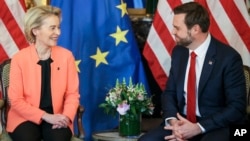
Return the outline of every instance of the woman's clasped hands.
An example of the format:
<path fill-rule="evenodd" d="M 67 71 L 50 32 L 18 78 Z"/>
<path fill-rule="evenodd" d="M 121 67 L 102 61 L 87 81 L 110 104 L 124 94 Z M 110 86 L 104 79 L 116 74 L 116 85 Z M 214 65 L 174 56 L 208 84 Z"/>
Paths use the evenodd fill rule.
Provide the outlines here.
<path fill-rule="evenodd" d="M 52 129 L 54 129 L 67 128 L 68 124 L 69 126 L 70 120 L 67 116 L 60 114 L 51 114 L 45 113 L 42 117 L 42 119 L 48 123 L 52 124 Z"/>

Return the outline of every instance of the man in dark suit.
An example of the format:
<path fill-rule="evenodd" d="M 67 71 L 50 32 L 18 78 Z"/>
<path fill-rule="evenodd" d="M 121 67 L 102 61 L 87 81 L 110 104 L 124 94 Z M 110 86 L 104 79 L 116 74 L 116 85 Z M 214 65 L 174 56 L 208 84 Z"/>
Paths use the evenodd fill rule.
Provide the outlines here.
<path fill-rule="evenodd" d="M 163 116 L 165 123 L 140 137 L 139 141 L 159 141 L 163 140 L 176 141 L 229 141 L 229 128 L 231 124 L 238 124 L 243 123 L 246 116 L 246 87 L 242 60 L 240 54 L 231 47 L 215 39 L 208 31 L 210 23 L 208 12 L 206 10 L 203 6 L 195 2 L 190 2 L 179 6 L 174 9 L 173 29 L 172 34 L 174 35 L 177 44 L 172 53 L 172 59 L 170 72 L 166 87 L 166 88 L 162 94 L 162 104 Z M 190 89 L 192 89 L 195 97 L 191 98 L 194 102 L 193 114 L 189 112 L 190 100 L 189 96 L 191 95 Z M 194 78 L 190 81 L 189 76 L 191 66 L 194 66 L 192 70 L 195 70 L 193 74 Z M 195 54 L 194 63 L 191 60 L 190 54 Z M 189 87 L 189 83 L 193 83 L 194 89 Z"/>

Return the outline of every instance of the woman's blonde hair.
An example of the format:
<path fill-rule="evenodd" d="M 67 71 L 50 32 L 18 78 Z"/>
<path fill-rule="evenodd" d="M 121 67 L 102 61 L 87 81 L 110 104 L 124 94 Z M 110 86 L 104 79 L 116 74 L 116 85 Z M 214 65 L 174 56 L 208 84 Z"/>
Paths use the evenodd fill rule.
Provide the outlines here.
<path fill-rule="evenodd" d="M 24 19 L 24 29 L 25 35 L 27 39 L 30 43 L 34 43 L 36 39 L 35 35 L 33 34 L 32 29 L 39 28 L 41 26 L 44 19 L 52 15 L 58 16 L 61 21 L 61 10 L 59 8 L 47 5 L 40 5 L 42 6 L 38 6 L 30 8 L 27 12 Z"/>

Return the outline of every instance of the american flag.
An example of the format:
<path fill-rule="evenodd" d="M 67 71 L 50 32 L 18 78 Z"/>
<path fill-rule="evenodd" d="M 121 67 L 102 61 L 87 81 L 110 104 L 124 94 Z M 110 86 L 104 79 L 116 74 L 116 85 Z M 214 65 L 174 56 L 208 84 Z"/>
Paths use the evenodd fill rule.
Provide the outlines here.
<path fill-rule="evenodd" d="M 250 66 L 250 29 L 249 27 L 250 23 L 250 19 L 249 15 L 247 11 L 246 1 L 242 0 L 159 0 L 157 9 L 154 16 L 153 23 L 150 29 L 148 37 L 146 43 L 144 47 L 143 54 L 146 59 L 156 81 L 162 90 L 165 88 L 165 84 L 168 78 L 169 71 L 171 66 L 171 53 L 175 44 L 174 38 L 171 32 L 173 28 L 172 24 L 173 14 L 172 9 L 177 6 L 181 4 L 186 2 L 195 1 L 200 3 L 207 8 L 211 16 L 210 17 L 211 22 L 210 29 L 210 33 L 215 37 L 221 41 L 232 46 L 241 54 L 243 61 L 244 65 Z"/>
<path fill-rule="evenodd" d="M 0 63 L 1 63 L 5 60 L 12 57 L 13 55 L 21 49 L 28 46 L 28 43 L 24 35 L 24 24 L 23 19 L 26 11 L 25 4 L 24 0 L 0 0 L 0 51 Z M 0 99 L 2 96 L 1 91 L 1 87 L 0 90 Z"/>
<path fill-rule="evenodd" d="M 17 51 L 24 47 L 28 46 L 28 44 L 24 35 L 24 25 L 23 19 L 26 11 L 25 4 L 24 0 L 0 0 L 0 10 L 1 8 L 0 17 L 0 63 L 5 60 L 12 57 Z"/>

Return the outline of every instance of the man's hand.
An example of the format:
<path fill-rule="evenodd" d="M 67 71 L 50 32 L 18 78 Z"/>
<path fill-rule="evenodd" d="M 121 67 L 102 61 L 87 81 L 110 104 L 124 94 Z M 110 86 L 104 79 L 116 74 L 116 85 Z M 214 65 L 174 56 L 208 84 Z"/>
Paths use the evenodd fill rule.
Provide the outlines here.
<path fill-rule="evenodd" d="M 164 127 L 164 129 L 168 130 L 172 130 L 172 135 L 170 135 L 165 137 L 165 140 L 172 141 L 187 141 L 183 139 L 181 134 L 176 130 L 179 126 L 183 124 L 182 121 L 176 119 L 172 119 L 169 121 L 169 125 Z"/>
<path fill-rule="evenodd" d="M 177 114 L 178 121 L 177 119 L 172 119 L 169 126 L 165 126 L 164 129 L 168 130 L 172 130 L 172 135 L 168 136 L 165 137 L 166 140 L 173 141 L 186 141 L 186 140 L 191 138 L 201 133 L 203 133 L 202 132 L 199 126 L 195 123 L 190 122 L 190 121 L 183 117 L 178 113 Z"/>
<path fill-rule="evenodd" d="M 196 124 L 198 123 L 193 123 L 188 120 L 180 115 L 181 114 L 177 113 L 177 117 L 181 123 L 181 124 L 178 125 L 180 126 L 175 126 L 174 131 L 175 129 L 177 133 L 178 132 L 181 135 L 182 139 L 188 139 L 193 137 L 197 135 L 202 133 L 202 131 L 198 125 Z"/>

